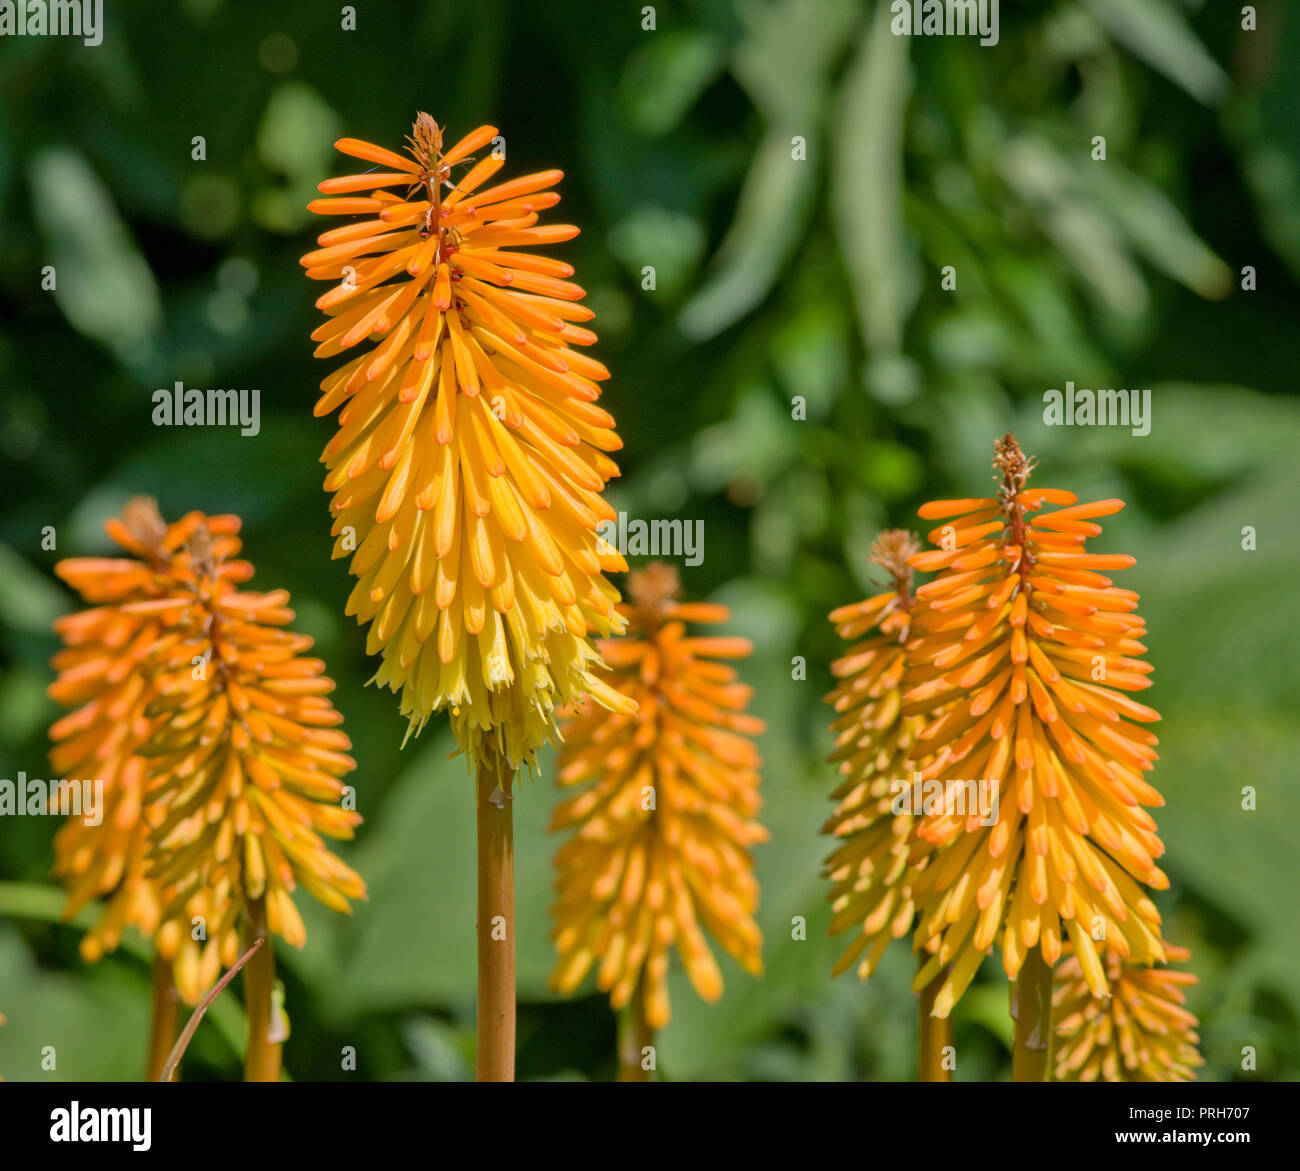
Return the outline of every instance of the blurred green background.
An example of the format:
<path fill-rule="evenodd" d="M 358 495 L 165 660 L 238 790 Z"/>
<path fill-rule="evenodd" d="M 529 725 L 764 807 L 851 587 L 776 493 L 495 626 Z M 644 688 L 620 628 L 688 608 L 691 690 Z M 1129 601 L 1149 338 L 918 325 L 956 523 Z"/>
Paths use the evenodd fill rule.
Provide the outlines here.
<path fill-rule="evenodd" d="M 888 5 L 848 0 L 699 0 L 656 4 L 652 31 L 638 2 L 361 2 L 352 32 L 331 3 L 125 0 L 108 4 L 103 45 L 37 38 L 0 40 L 0 626 L 0 776 L 45 776 L 51 620 L 76 604 L 50 572 L 57 558 L 107 551 L 101 524 L 131 493 L 155 493 L 169 518 L 192 508 L 241 513 L 257 588 L 284 587 L 332 673 L 355 750 L 363 828 L 345 854 L 370 883 L 370 901 L 345 921 L 301 898 L 311 938 L 301 955 L 279 949 L 293 1031 L 285 1066 L 295 1078 L 446 1079 L 472 1075 L 474 978 L 472 787 L 436 725 L 405 749 L 395 696 L 369 687 L 363 634 L 342 613 L 351 582 L 331 550 L 318 455 L 333 427 L 310 412 L 327 365 L 310 358 L 318 292 L 296 263 L 321 228 L 303 209 L 318 180 L 347 168 L 329 144 L 342 133 L 397 146 L 418 109 L 448 124 L 451 139 L 489 120 L 506 134 L 509 175 L 557 165 L 566 172 L 558 216 L 584 233 L 559 249 L 589 292 L 624 450 L 610 499 L 633 515 L 703 520 L 705 561 L 684 575 L 690 593 L 726 602 L 759 651 L 744 669 L 763 717 L 767 844 L 757 850 L 767 975 L 756 982 L 725 960 L 725 999 L 705 1006 L 675 973 L 672 1023 L 659 1040 L 659 1072 L 668 1078 L 813 1079 L 912 1077 L 915 1025 L 910 954 L 899 944 L 870 983 L 831 978 L 820 828 L 832 783 L 823 703 L 836 644 L 825 613 L 871 590 L 865 550 L 880 526 L 913 524 L 922 499 L 983 492 L 993 438 L 1010 427 L 1042 464 L 1037 482 L 1129 501 L 1098 545 L 1139 557 L 1121 584 L 1141 591 L 1162 726 L 1158 818 L 1173 888 L 1159 898 L 1170 938 L 1192 948 L 1207 1078 L 1296 1078 L 1300 1065 L 1296 826 L 1300 825 L 1296 502 L 1300 404 L 1294 393 L 1300 254 L 1300 10 L 1264 0 L 1255 33 L 1240 30 L 1240 5 L 1179 0 L 1002 0 L 1000 45 L 888 34 Z M 15 818 L 0 824 L 0 1067 L 6 1078 L 138 1078 L 147 1028 L 148 964 L 142 939 L 88 969 L 49 878 L 53 819 Z M 567 1003 L 548 997 L 552 766 L 517 801 L 521 1077 L 611 1077 L 614 1019 L 595 990 Z M 261 388 L 262 433 L 153 427 L 151 393 L 180 379 L 188 385 Z M 958 1079 L 1007 1076 L 1007 984 L 994 958 L 957 1011 Z M 1065 383 L 1153 388 L 1152 430 L 1045 428 L 1041 393 Z M 226 992 L 189 1051 L 188 1079 L 239 1077 L 240 1007 Z M 358 1073 L 339 1069 L 343 1045 L 357 1047 Z M 44 1045 L 57 1046 L 58 1071 L 40 1070 Z M 1242 811 L 1242 786 L 1257 788 L 1258 812 Z"/>

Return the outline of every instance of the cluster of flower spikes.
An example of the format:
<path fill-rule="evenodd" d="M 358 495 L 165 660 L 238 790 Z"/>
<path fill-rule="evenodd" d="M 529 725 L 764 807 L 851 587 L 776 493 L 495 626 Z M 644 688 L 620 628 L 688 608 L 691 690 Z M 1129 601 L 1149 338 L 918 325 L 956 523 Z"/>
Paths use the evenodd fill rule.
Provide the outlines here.
<path fill-rule="evenodd" d="M 327 696 L 334 689 L 320 660 L 304 657 L 313 640 L 285 629 L 293 617 L 285 590 L 258 593 L 238 588 L 254 574 L 234 533 L 200 523 L 173 559 L 173 588 L 168 597 L 125 607 L 159 616 L 163 628 L 146 664 L 155 692 L 145 713 L 155 724 L 141 752 L 149 761 L 147 789 L 151 819 L 147 872 L 164 894 L 157 940 L 159 953 L 173 962 L 178 990 L 190 1004 L 238 957 L 242 935 L 262 927 L 300 948 L 307 936 L 291 894 L 300 885 L 334 911 L 350 913 L 350 900 L 366 897 L 363 879 L 331 852 L 323 838 L 348 840 L 361 819 L 339 778 L 355 768 L 340 716 Z M 191 930 L 196 919 L 206 926 L 201 934 Z"/>
<path fill-rule="evenodd" d="M 1203 1060 L 1197 1049 L 1197 1017 L 1187 1009 L 1184 989 L 1196 983 L 1195 975 L 1167 968 L 1126 965 L 1112 952 L 1106 957 L 1110 996 L 1101 999 L 1092 994 L 1076 956 L 1067 953 L 1054 970 L 1054 1081 L 1160 1082 L 1193 1080 Z M 1165 952 L 1168 962 L 1185 962 L 1190 956 L 1188 949 L 1165 944 Z"/>
<path fill-rule="evenodd" d="M 918 909 L 914 946 L 931 954 L 915 977 L 918 990 L 941 975 L 934 1015 L 945 1017 L 995 943 L 1000 944 L 1005 972 L 1013 979 L 1033 947 L 1054 966 L 1067 936 L 1088 987 L 1099 998 L 1110 991 L 1104 958 L 1110 952 L 1129 964 L 1148 965 L 1164 960 L 1158 911 L 1143 886 L 1164 890 L 1169 883 L 1155 861 L 1164 851 L 1148 808 L 1164 802 L 1143 775 L 1154 766 L 1156 737 L 1144 727 L 1159 715 L 1127 694 L 1149 686 L 1136 593 L 1117 587 L 1105 573 L 1134 564 L 1129 556 L 1089 553 L 1085 541 L 1102 531 L 1094 521 L 1122 509 L 1119 499 L 1080 504 L 1071 492 L 1027 486 L 1032 465 L 1009 434 L 996 444 L 994 463 L 999 489 L 994 497 L 934 502 L 920 509 L 921 517 L 942 522 L 928 537 L 937 548 L 911 557 L 912 568 L 938 575 L 916 591 L 903 713 L 926 718 L 916 749 L 930 758 L 919 771 L 946 789 L 942 807 L 924 813 L 915 825 L 913 861 L 927 861 L 912 889 Z M 962 807 L 971 780 L 988 782 L 997 799 L 992 809 Z"/>
<path fill-rule="evenodd" d="M 56 620 L 66 647 L 55 655 L 52 697 L 75 710 L 53 724 L 51 759 L 57 773 L 103 780 L 102 818 L 72 816 L 56 837 L 56 871 L 69 887 L 68 918 L 96 898 L 107 898 L 103 913 L 83 939 L 82 954 L 90 961 L 113 949 L 130 924 L 155 939 L 186 1002 L 194 1003 L 238 952 L 240 916 L 250 898 L 265 898 L 271 928 L 299 946 L 305 940 L 300 919 L 287 893 L 299 881 L 329 905 L 346 911 L 346 897 L 364 896 L 362 880 L 326 851 L 314 831 L 349 838 L 358 815 L 321 802 L 337 801 L 342 790 L 335 778 L 353 766 L 320 662 L 299 657 L 311 640 L 277 629 L 291 618 L 283 594 L 242 593 L 235 587 L 252 575 L 251 565 L 237 559 L 239 518 L 193 513 L 167 526 L 152 499 L 136 498 L 105 528 L 130 558 L 75 558 L 60 562 L 55 571 L 93 607 Z"/>
<path fill-rule="evenodd" d="M 840 637 L 853 645 L 832 664 L 832 675 L 840 682 L 826 698 L 836 712 L 831 727 L 836 746 L 830 758 L 844 779 L 831 795 L 837 806 L 822 830 L 838 840 L 824 868 L 832 884 L 831 936 L 857 929 L 850 943 L 831 971 L 837 976 L 856 962 L 862 980 L 872 974 L 892 940 L 908 935 L 916 912 L 911 892 L 918 866 L 909 860 L 914 819 L 910 803 L 897 806 L 898 783 L 911 787 L 912 755 L 924 720 L 901 713 L 906 660 L 905 646 L 910 634 L 913 572 L 907 561 L 920 548 L 916 536 L 901 529 L 881 532 L 873 544 L 868 559 L 888 573 L 892 587 L 858 603 L 839 608 L 830 615 Z"/>
<path fill-rule="evenodd" d="M 538 213 L 558 203 L 559 170 L 540 172 L 481 189 L 504 162 L 499 148 L 457 175 L 475 152 L 499 140 L 496 128 L 484 125 L 444 152 L 441 127 L 422 112 L 409 139 L 409 158 L 370 143 L 342 138 L 337 149 L 382 169 L 321 182 L 313 213 L 368 217 L 321 234 L 318 249 L 301 259 L 310 277 L 338 283 L 316 303 L 330 318 L 312 334 L 324 359 L 376 342 L 323 380 L 316 415 L 339 410 L 339 430 L 322 455 L 332 499 L 336 558 L 353 552 L 351 570 L 358 580 L 347 609 L 369 627 L 367 651 L 383 655 L 376 681 L 401 693 L 401 709 L 417 731 L 432 714 L 448 708 L 456 739 L 475 761 L 502 755 L 516 770 L 555 736 L 554 710 L 588 692 L 606 705 L 627 706 L 597 678 L 599 660 L 591 636 L 619 633 L 618 594 L 603 574 L 627 569 L 621 555 L 596 539 L 597 526 L 615 516 L 600 492 L 619 469 L 607 453 L 621 448 L 612 417 L 595 403 L 608 369 L 580 350 L 597 341 L 568 264 L 521 248 L 563 242 L 579 232 L 571 225 L 537 226 Z"/>
<path fill-rule="evenodd" d="M 566 723 L 557 779 L 561 787 L 584 786 L 554 811 L 552 831 L 576 830 L 558 852 L 554 936 L 560 957 L 551 984 L 558 993 L 571 994 L 596 964 L 598 988 L 610 992 L 614 1009 L 626 1005 L 640 986 L 646 1024 L 662 1028 L 671 1017 L 667 985 L 670 949 L 676 946 L 695 991 L 711 1002 L 722 994 L 722 976 L 703 935 L 706 928 L 749 973 L 761 974 L 761 936 L 753 917 L 759 895 L 750 848 L 768 837 L 757 820 L 760 758 L 751 738 L 763 732 L 763 721 L 745 713 L 752 691 L 723 660 L 746 657 L 753 649 L 745 638 L 688 634 L 687 623 L 724 623 L 730 615 L 723 605 L 680 602 L 676 570 L 656 562 L 629 578 L 626 637 L 601 642 L 607 684 L 637 702 L 635 712 L 603 711 L 588 703 Z"/>
<path fill-rule="evenodd" d="M 162 631 L 158 614 L 127 612 L 125 605 L 167 598 L 173 591 L 172 560 L 201 522 L 217 535 L 238 531 L 238 519 L 229 516 L 205 517 L 197 511 L 168 526 L 150 497 L 135 497 L 126 504 L 120 517 L 106 521 L 106 532 L 130 557 L 88 557 L 61 560 L 54 571 L 92 607 L 60 618 L 53 625 L 65 645 L 52 660 L 57 676 L 47 693 L 61 705 L 75 709 L 52 724 L 50 761 L 57 776 L 102 780 L 102 807 L 94 821 L 74 813 L 55 836 L 55 873 L 69 889 L 64 918 L 70 919 L 97 898 L 106 900 L 97 920 L 82 937 L 80 952 L 89 963 L 116 949 L 126 928 L 133 925 L 149 938 L 158 927 L 160 906 L 156 885 L 144 874 L 149 826 L 145 813 L 146 760 L 138 754 L 153 726 L 145 711 L 155 694 L 151 676 L 143 669 Z"/>

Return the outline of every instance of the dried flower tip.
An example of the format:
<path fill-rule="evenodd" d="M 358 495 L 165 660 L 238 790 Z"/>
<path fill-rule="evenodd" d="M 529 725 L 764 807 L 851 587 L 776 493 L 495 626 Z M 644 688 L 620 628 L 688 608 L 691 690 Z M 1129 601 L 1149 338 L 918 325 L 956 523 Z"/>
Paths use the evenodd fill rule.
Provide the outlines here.
<path fill-rule="evenodd" d="M 676 568 L 667 563 L 656 561 L 629 575 L 627 586 L 628 598 L 637 609 L 653 612 L 662 612 L 680 597 L 681 590 L 680 577 Z"/>
<path fill-rule="evenodd" d="M 430 114 L 420 111 L 413 125 L 412 132 L 408 139 L 411 143 L 411 153 L 424 170 L 433 171 L 442 152 L 443 131 Z"/>
<path fill-rule="evenodd" d="M 211 532 L 205 523 L 200 522 L 190 537 L 187 545 L 196 573 L 200 575 L 210 575 L 213 568 L 213 552 Z"/>
<path fill-rule="evenodd" d="M 869 553 L 869 561 L 885 570 L 892 578 L 894 587 L 902 598 L 909 598 L 913 579 L 913 572 L 907 561 L 920 550 L 920 541 L 916 534 L 904 529 L 883 530 L 872 543 Z"/>
<path fill-rule="evenodd" d="M 1037 463 L 1036 459 L 1025 455 L 1009 430 L 1003 437 L 995 442 L 995 451 L 992 463 L 997 474 L 1003 480 L 998 494 L 1006 509 L 1023 489 Z"/>
<path fill-rule="evenodd" d="M 130 498 L 123 508 L 121 521 L 129 533 L 142 547 L 156 549 L 163 543 L 167 532 L 167 527 L 159 511 L 156 499 L 151 496 L 142 495 Z"/>

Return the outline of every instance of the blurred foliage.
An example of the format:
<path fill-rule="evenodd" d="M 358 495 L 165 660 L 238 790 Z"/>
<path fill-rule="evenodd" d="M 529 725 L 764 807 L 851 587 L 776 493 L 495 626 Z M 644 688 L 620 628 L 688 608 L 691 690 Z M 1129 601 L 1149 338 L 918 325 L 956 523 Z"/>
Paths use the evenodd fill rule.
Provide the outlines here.
<path fill-rule="evenodd" d="M 656 5 L 657 29 L 644 31 L 641 3 L 364 3 L 350 32 L 333 6 L 301 0 L 107 4 L 103 45 L 9 38 L 0 43 L 0 448 L 5 486 L 0 516 L 0 774 L 44 776 L 50 619 L 74 604 L 50 572 L 56 558 L 106 550 L 101 524 L 132 492 L 156 493 L 165 512 L 238 511 L 261 588 L 284 586 L 339 685 L 366 823 L 347 857 L 369 879 L 371 900 L 344 922 L 307 903 L 308 948 L 281 956 L 294 1026 L 285 1064 L 297 1079 L 341 1078 L 339 1048 L 356 1045 L 363 1078 L 461 1079 L 472 1069 L 474 973 L 471 784 L 437 728 L 406 747 L 394 697 L 364 685 L 374 668 L 343 609 L 350 582 L 329 554 L 327 509 L 314 462 L 331 429 L 310 414 L 322 369 L 310 359 L 314 295 L 296 262 L 316 230 L 304 208 L 317 180 L 340 169 L 329 143 L 340 133 L 396 144 L 420 108 L 460 131 L 491 120 L 506 134 L 511 172 L 562 166 L 565 216 L 585 229 L 564 251 L 590 295 L 625 449 L 611 499 L 630 514 L 703 520 L 707 556 L 685 579 L 692 594 L 725 601 L 759 650 L 745 670 L 765 719 L 767 845 L 758 850 L 767 974 L 756 982 L 727 963 L 725 999 L 705 1006 L 680 979 L 658 1061 L 667 1078 L 911 1078 L 915 1024 L 903 947 L 868 985 L 831 979 L 820 828 L 831 783 L 822 697 L 836 646 L 825 613 L 871 589 L 865 548 L 882 525 L 913 525 L 922 499 L 981 491 L 993 438 L 1009 427 L 1041 462 L 1040 481 L 1130 502 L 1101 542 L 1140 558 L 1124 583 L 1141 591 L 1163 725 L 1159 820 L 1174 888 L 1159 899 L 1172 939 L 1192 947 L 1207 1078 L 1295 1077 L 1300 1069 L 1300 956 L 1294 828 L 1300 821 L 1297 640 L 1295 319 L 1300 308 L 1300 12 L 1262 0 L 1257 33 L 1241 32 L 1238 6 L 1185 0 L 1002 0 L 1000 45 L 888 34 L 888 5 L 848 0 L 690 0 Z M 149 972 L 143 940 L 86 969 L 48 878 L 53 823 L 24 817 L 0 825 L 0 1069 L 7 1077 L 136 1078 L 143 1050 Z M 614 1022 L 598 993 L 562 1003 L 547 996 L 550 760 L 517 800 L 521 1075 L 608 1078 Z M 261 434 L 153 428 L 149 395 L 177 381 L 261 388 Z M 1065 383 L 1152 386 L 1152 433 L 1045 428 L 1040 395 Z M 958 1009 L 959 1078 L 1006 1076 L 1006 981 L 993 960 Z M 240 1008 L 228 992 L 190 1051 L 188 1078 L 237 1077 Z M 1241 811 L 1241 786 L 1257 788 L 1259 812 Z M 1244 1045 L 1258 1048 L 1258 1072 L 1241 1073 Z M 39 1070 L 46 1044 L 58 1047 L 58 1072 Z M 41 291 L 42 266 L 56 266 L 57 290 Z M 1241 291 L 1244 265 L 1257 270 L 1258 292 Z M 1257 529 L 1258 550 L 1242 551 L 1242 526 Z"/>

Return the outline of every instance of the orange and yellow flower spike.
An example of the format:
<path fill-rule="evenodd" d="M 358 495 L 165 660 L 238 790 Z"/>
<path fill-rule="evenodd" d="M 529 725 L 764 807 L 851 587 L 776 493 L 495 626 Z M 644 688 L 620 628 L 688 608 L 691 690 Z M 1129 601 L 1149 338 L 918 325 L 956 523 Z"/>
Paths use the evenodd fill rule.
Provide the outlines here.
<path fill-rule="evenodd" d="M 61 674 L 52 691 L 63 703 L 83 705 L 55 726 L 55 763 L 106 764 L 105 802 L 115 821 L 100 842 L 88 825 L 69 837 L 66 855 L 100 877 L 89 888 L 107 894 L 114 874 L 138 888 L 134 899 L 121 895 L 143 929 L 155 932 L 159 956 L 170 963 L 181 998 L 196 1004 L 221 967 L 235 963 L 244 940 L 270 931 L 301 947 L 306 935 L 289 893 L 299 884 L 340 912 L 366 893 L 362 879 L 327 850 L 320 837 L 349 838 L 360 816 L 343 806 L 340 776 L 354 767 L 320 661 L 300 657 L 312 640 L 280 629 L 292 619 L 283 590 L 264 595 L 239 590 L 253 570 L 239 555 L 238 518 L 192 514 L 174 526 L 164 526 L 151 502 L 134 502 L 108 532 L 140 560 L 89 558 L 62 562 L 57 571 L 98 607 L 59 621 L 68 648 L 55 659 Z M 274 971 L 269 947 L 264 947 L 247 972 L 250 1033 L 246 1078 L 267 1081 L 279 1076 L 279 1045 L 269 1034 Z M 107 942 L 117 942 L 120 920 L 111 918 Z M 124 718 L 117 733 L 110 725 L 120 712 Z M 205 928 L 196 940 L 194 922 Z"/>
<path fill-rule="evenodd" d="M 870 561 L 888 572 L 892 587 L 863 601 L 838 608 L 829 616 L 841 638 L 853 644 L 830 668 L 838 683 L 826 699 L 834 709 L 835 750 L 830 758 L 844 779 L 831 796 L 837 807 L 822 829 L 838 841 L 825 866 L 832 884 L 831 936 L 856 928 L 849 946 L 832 968 L 837 976 L 857 962 L 859 978 L 866 979 L 875 969 L 891 941 L 905 936 L 911 929 L 915 909 L 910 890 L 917 870 L 908 862 L 914 819 L 909 809 L 893 813 L 898 782 L 911 786 L 912 753 L 924 720 L 901 715 L 906 646 L 911 625 L 912 571 L 906 560 L 920 548 L 915 536 L 901 529 L 881 533 L 871 547 Z"/>
<path fill-rule="evenodd" d="M 165 598 L 172 592 L 171 559 L 202 521 L 218 532 L 237 532 L 238 519 L 192 513 L 173 525 L 165 524 L 152 497 L 137 497 L 127 501 L 121 517 L 108 520 L 105 531 L 131 558 L 68 558 L 56 564 L 54 572 L 96 607 L 57 619 L 54 626 L 66 646 L 52 660 L 58 676 L 47 692 L 58 702 L 77 708 L 51 726 L 51 762 L 56 775 L 102 781 L 102 806 L 94 824 L 74 813 L 55 836 L 55 873 L 69 889 L 63 919 L 70 920 L 94 899 L 106 900 L 98 918 L 81 939 L 80 953 L 90 963 L 116 948 L 127 926 L 151 938 L 159 925 L 162 895 L 147 873 L 146 759 L 139 755 L 154 725 L 145 712 L 155 695 L 152 677 L 143 668 L 162 631 L 157 614 L 128 614 L 123 604 Z M 153 1017 L 145 1078 L 157 1080 L 175 1039 L 177 996 L 172 962 L 158 954 L 153 962 Z"/>
<path fill-rule="evenodd" d="M 996 494 L 987 498 L 941 501 L 923 506 L 919 515 L 938 524 L 928 537 L 937 548 L 911 557 L 912 568 L 938 575 L 916 591 L 903 713 L 925 716 L 919 747 L 935 754 L 921 774 L 952 790 L 960 778 L 991 781 L 999 797 L 995 816 L 951 805 L 920 818 L 913 860 L 929 859 L 914 888 L 919 910 L 915 945 L 934 950 L 917 977 L 918 988 L 950 964 L 934 1010 L 946 1016 L 993 945 L 1000 942 L 1007 976 L 1017 979 L 1028 964 L 1029 986 L 1017 990 L 1018 1025 L 1040 1040 L 1051 972 L 1068 937 L 1093 995 L 1106 996 L 1109 985 L 1102 957 L 1108 950 L 1139 966 L 1163 960 L 1159 915 L 1144 886 L 1163 890 L 1169 883 L 1155 861 L 1164 851 L 1148 808 L 1163 801 L 1145 777 L 1156 759 L 1156 738 L 1145 726 L 1160 717 L 1128 694 L 1150 686 L 1136 593 L 1116 586 L 1107 574 L 1134 564 L 1131 556 L 1088 552 L 1086 541 L 1102 532 L 1097 520 L 1123 508 L 1119 499 L 1080 504 L 1071 492 L 1027 485 L 1033 465 L 1009 434 L 995 445 Z"/>
<path fill-rule="evenodd" d="M 619 469 L 608 454 L 621 448 L 612 416 L 596 405 L 608 369 L 583 351 L 597 340 L 570 265 L 532 250 L 576 237 L 573 225 L 538 225 L 539 214 L 559 202 L 554 169 L 483 187 L 504 164 L 496 127 L 482 126 L 445 150 L 442 126 L 420 112 L 408 140 L 407 156 L 349 137 L 334 144 L 343 153 L 373 165 L 369 172 L 323 181 L 313 213 L 363 218 L 325 232 L 302 262 L 311 278 L 335 283 L 316 303 L 330 318 L 313 333 L 318 358 L 363 349 L 322 381 L 317 415 L 338 411 L 339 430 L 322 455 L 334 512 L 335 558 L 350 554 L 357 579 L 347 610 L 369 626 L 367 649 L 382 659 L 375 681 L 398 692 L 411 730 L 447 709 L 455 737 L 477 771 L 479 986 L 479 1079 L 510 1080 L 514 1064 L 513 777 L 556 734 L 555 709 L 590 694 L 602 705 L 628 713 L 631 705 L 600 678 L 594 638 L 622 631 L 617 592 L 604 575 L 627 565 L 595 532 L 616 515 L 600 493 Z"/>
<path fill-rule="evenodd" d="M 926 859 L 912 860 L 913 779 L 919 763 L 913 759 L 924 718 L 902 714 L 902 696 L 906 683 L 906 646 L 911 630 L 914 574 L 907 560 L 920 549 L 915 535 L 902 529 L 882 532 L 872 544 L 868 560 L 888 573 L 891 587 L 863 601 L 838 608 L 830 616 L 840 637 L 853 644 L 831 667 L 838 684 L 826 698 L 837 713 L 831 727 L 837 745 L 830 758 L 844 779 L 831 796 L 837 807 L 822 829 L 838 841 L 824 868 L 832 886 L 831 936 L 854 930 L 850 944 L 831 969 L 834 977 L 856 963 L 859 979 L 868 979 L 892 942 L 911 932 L 916 910 L 912 890 Z M 932 1016 L 934 998 L 946 973 L 941 970 L 920 993 L 919 1079 L 926 1081 L 949 1081 L 952 1065 L 946 1060 L 952 1041 L 951 1023 Z"/>
<path fill-rule="evenodd" d="M 1196 983 L 1195 975 L 1162 967 L 1141 967 L 1125 964 L 1112 952 L 1105 957 L 1111 996 L 1099 999 L 1092 994 L 1076 956 L 1065 955 L 1055 970 L 1054 1015 L 1056 1036 L 1053 1077 L 1058 1081 L 1164 1082 L 1195 1080 L 1195 1069 L 1205 1064 L 1198 1051 L 1197 1017 L 1187 1009 L 1184 989 Z M 1190 950 L 1165 944 L 1166 960 L 1181 963 L 1190 958 Z"/>
<path fill-rule="evenodd" d="M 54 625 L 64 644 L 51 663 L 58 674 L 47 693 L 61 705 L 75 709 L 52 725 L 50 761 L 57 777 L 92 777 L 103 782 L 103 817 L 93 826 L 81 816 L 71 816 L 55 837 L 55 874 L 65 882 L 69 896 L 63 917 L 69 920 L 96 898 L 107 900 L 96 923 L 84 934 L 79 950 L 88 963 L 117 948 L 125 928 L 133 925 L 150 938 L 157 928 L 160 910 L 156 885 L 144 875 L 148 824 L 142 813 L 145 801 L 146 760 L 138 755 L 153 725 L 144 712 L 155 693 L 144 666 L 162 631 L 158 614 L 125 612 L 124 604 L 165 598 L 172 592 L 171 560 L 202 518 L 219 532 L 234 532 L 238 522 L 228 517 L 203 518 L 196 512 L 169 526 L 163 521 L 152 498 L 138 497 L 127 502 L 121 517 L 108 520 L 105 531 L 130 557 L 64 559 L 54 571 L 93 607 L 57 619 Z"/>
<path fill-rule="evenodd" d="M 322 359 L 361 350 L 322 382 L 317 415 L 339 411 L 339 430 L 324 451 L 327 490 L 333 493 L 335 558 L 350 554 L 357 583 L 347 607 L 369 630 L 368 651 L 383 656 L 376 681 L 401 693 L 401 709 L 418 731 L 432 714 L 448 709 L 456 738 L 476 764 L 499 756 L 515 771 L 554 735 L 554 709 L 588 692 L 613 707 L 622 703 L 593 672 L 599 661 L 590 636 L 618 633 L 617 593 L 603 574 L 627 569 L 622 557 L 597 541 L 596 527 L 615 515 L 600 493 L 618 468 L 608 454 L 621 448 L 612 416 L 595 404 L 608 369 L 583 351 L 597 340 L 570 265 L 532 250 L 577 236 L 573 225 L 538 225 L 539 213 L 557 204 L 559 171 L 549 170 L 484 187 L 504 163 L 501 150 L 470 158 L 497 141 L 497 128 L 484 125 L 445 150 L 442 128 L 423 112 L 416 119 L 405 156 L 352 138 L 337 141 L 337 150 L 373 165 L 368 172 L 325 181 L 309 209 L 319 214 L 362 218 L 325 232 L 302 262 L 311 278 L 335 284 L 316 303 L 330 318 L 312 334 Z"/>
<path fill-rule="evenodd" d="M 178 587 L 169 599 L 125 607 L 161 614 L 164 632 L 149 663 L 157 694 L 146 713 L 160 720 L 143 751 L 151 760 L 150 802 L 160 811 L 150 833 L 149 872 L 167 893 L 157 940 L 161 954 L 175 958 L 181 996 L 193 1004 L 223 966 L 232 966 L 246 942 L 259 935 L 276 934 L 300 948 L 307 936 L 291 895 L 300 885 L 331 909 L 350 914 L 350 900 L 366 897 L 363 880 L 331 852 L 322 838 L 349 839 L 361 818 L 348 804 L 340 777 L 355 768 L 340 716 L 327 696 L 334 689 L 320 660 L 303 657 L 313 640 L 284 629 L 293 618 L 285 590 L 257 594 L 238 588 L 253 575 L 252 565 L 238 558 L 241 542 L 232 534 L 215 534 L 201 523 L 173 562 Z M 248 1080 L 278 1075 L 278 1054 L 257 1054 L 250 1042 Z M 268 946 L 249 964 L 249 978 L 270 973 L 271 952 Z M 206 923 L 206 941 L 196 943 L 189 928 L 197 916 Z"/>
<path fill-rule="evenodd" d="M 760 758 L 751 738 L 764 731 L 763 721 L 744 712 L 752 692 L 722 660 L 744 658 L 753 648 L 745 638 L 688 634 L 687 623 L 725 623 L 730 615 L 723 605 L 680 602 L 677 571 L 656 562 L 628 578 L 629 603 L 619 606 L 629 625 L 626 637 L 601 643 L 607 684 L 636 702 L 636 712 L 598 710 L 588 703 L 566 724 L 558 777 L 561 787 L 583 787 L 554 811 L 552 831 L 576 830 L 558 852 L 554 936 L 560 957 L 551 983 L 555 992 L 571 994 L 595 965 L 597 987 L 609 993 L 614 1009 L 630 1006 L 634 1034 L 665 1027 L 671 1017 L 667 986 L 670 949 L 677 947 L 695 991 L 711 1002 L 723 992 L 722 976 L 705 939 L 706 929 L 749 973 L 761 974 L 761 936 L 753 917 L 759 895 L 750 848 L 769 836 L 757 820 Z"/>

